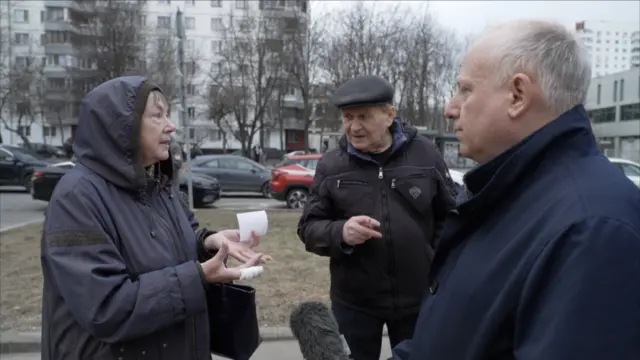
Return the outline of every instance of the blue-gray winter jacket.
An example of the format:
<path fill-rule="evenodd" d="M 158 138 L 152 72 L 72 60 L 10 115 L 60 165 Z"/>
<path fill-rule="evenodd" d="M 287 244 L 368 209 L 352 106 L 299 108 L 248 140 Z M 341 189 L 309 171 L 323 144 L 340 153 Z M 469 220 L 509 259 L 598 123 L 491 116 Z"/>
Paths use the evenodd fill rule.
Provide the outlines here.
<path fill-rule="evenodd" d="M 148 93 L 157 88 L 141 77 L 122 77 L 100 84 L 83 98 L 74 148 L 78 164 L 62 178 L 55 189 L 46 213 L 41 253 L 44 278 L 42 360 L 114 360 L 123 359 L 210 360 L 208 319 L 205 293 L 198 263 L 209 257 L 202 245 L 203 238 L 213 232 L 200 228 L 192 213 L 185 209 L 170 185 L 173 174 L 171 158 L 156 165 L 156 177 L 150 178 L 139 162 L 140 124 Z"/>

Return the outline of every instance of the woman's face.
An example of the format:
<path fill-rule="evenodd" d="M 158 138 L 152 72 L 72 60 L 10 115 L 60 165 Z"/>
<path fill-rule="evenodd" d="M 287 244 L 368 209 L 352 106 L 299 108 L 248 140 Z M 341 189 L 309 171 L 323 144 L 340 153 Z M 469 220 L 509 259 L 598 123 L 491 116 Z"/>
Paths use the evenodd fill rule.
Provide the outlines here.
<path fill-rule="evenodd" d="M 168 104 L 163 94 L 157 91 L 152 91 L 148 97 L 144 113 L 143 114 L 141 124 L 141 156 L 144 168 L 155 163 L 169 158 L 169 150 L 171 143 L 171 135 L 176 129 L 175 125 L 168 119 Z"/>

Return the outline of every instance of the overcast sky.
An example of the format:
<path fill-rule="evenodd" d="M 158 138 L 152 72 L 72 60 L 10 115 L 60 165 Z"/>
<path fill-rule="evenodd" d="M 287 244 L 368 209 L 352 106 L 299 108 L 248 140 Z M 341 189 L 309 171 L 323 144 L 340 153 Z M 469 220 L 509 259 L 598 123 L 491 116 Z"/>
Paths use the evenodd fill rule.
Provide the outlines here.
<path fill-rule="evenodd" d="M 362 1 L 369 6 L 382 7 L 401 3 L 414 9 L 414 13 L 418 12 L 429 11 L 441 24 L 454 30 L 460 35 L 480 32 L 486 25 L 521 18 L 535 18 L 553 20 L 561 22 L 568 26 L 577 21 L 585 20 L 600 21 L 617 21 L 635 24 L 640 23 L 640 1 L 629 0 L 625 1 L 458 1 L 452 0 L 450 1 Z M 312 6 L 312 14 L 320 12 L 329 11 L 334 15 L 339 14 L 340 9 L 354 4 L 357 1 L 313 1 Z"/>

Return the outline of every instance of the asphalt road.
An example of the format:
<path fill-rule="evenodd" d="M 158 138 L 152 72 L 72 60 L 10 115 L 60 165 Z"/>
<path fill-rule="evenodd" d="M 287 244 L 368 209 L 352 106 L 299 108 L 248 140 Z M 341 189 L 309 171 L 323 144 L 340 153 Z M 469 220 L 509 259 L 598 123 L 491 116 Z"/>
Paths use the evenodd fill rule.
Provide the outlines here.
<path fill-rule="evenodd" d="M 300 360 L 302 357 L 297 342 L 293 341 L 276 341 L 272 342 L 263 342 L 254 355 L 250 360 Z M 0 356 L 0 360 L 40 360 L 40 354 L 35 353 L 33 354 L 18 354 L 4 355 Z M 391 354 L 387 337 L 383 341 L 381 360 L 390 358 Z M 222 360 L 222 358 L 214 357 L 215 360 Z"/>
<path fill-rule="evenodd" d="M 21 191 L 20 188 L 0 187 L 0 230 L 4 230 L 11 227 L 44 220 L 44 212 L 47 206 L 47 202 L 33 200 L 29 194 Z M 233 210 L 242 211 L 258 210 L 272 208 L 284 208 L 284 203 L 269 199 L 262 198 L 258 194 L 251 196 L 252 195 L 225 194 L 225 196 L 214 204 L 215 207 Z"/>

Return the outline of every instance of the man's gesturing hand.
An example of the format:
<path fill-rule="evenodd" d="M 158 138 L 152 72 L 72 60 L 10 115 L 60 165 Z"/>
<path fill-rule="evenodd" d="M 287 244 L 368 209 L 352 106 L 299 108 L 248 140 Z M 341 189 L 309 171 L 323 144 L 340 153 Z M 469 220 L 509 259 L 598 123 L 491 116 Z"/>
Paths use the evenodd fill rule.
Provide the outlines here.
<path fill-rule="evenodd" d="M 262 254 L 257 254 L 240 266 L 233 268 L 227 268 L 224 263 L 224 261 L 229 252 L 229 245 L 223 241 L 215 256 L 209 260 L 201 264 L 205 279 L 209 283 L 226 283 L 241 279 L 241 270 L 254 266 L 255 266 L 261 262 Z"/>
<path fill-rule="evenodd" d="M 363 243 L 371 238 L 381 238 L 382 234 L 375 229 L 379 228 L 380 224 L 378 221 L 368 216 L 361 215 L 352 217 L 345 223 L 342 231 L 343 241 L 347 244 L 353 246 L 358 245 Z"/>

